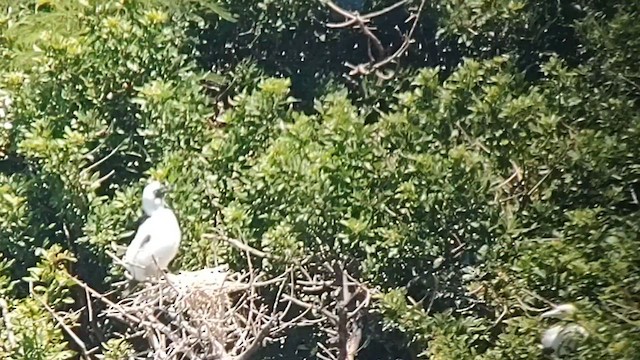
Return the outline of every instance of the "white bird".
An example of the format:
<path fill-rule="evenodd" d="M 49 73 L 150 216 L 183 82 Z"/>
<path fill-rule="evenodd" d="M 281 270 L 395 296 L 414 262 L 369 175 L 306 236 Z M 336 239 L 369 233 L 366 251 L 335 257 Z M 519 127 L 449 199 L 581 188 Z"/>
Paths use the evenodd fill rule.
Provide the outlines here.
<path fill-rule="evenodd" d="M 585 339 L 589 335 L 587 330 L 579 324 L 572 323 L 566 324 L 559 324 L 551 327 L 544 331 L 541 341 L 543 349 L 552 353 L 554 356 L 559 357 L 567 355 L 574 351 L 578 346 L 580 341 Z M 572 304 L 563 304 L 554 307 L 553 309 L 540 315 L 541 318 L 554 318 L 569 321 L 577 311 L 576 307 Z"/>
<path fill-rule="evenodd" d="M 166 270 L 167 266 L 176 256 L 180 246 L 181 232 L 177 219 L 173 211 L 166 206 L 164 199 L 167 188 L 157 181 L 153 181 L 144 188 L 142 198 L 142 209 L 149 216 L 139 227 L 134 238 L 128 248 L 123 261 L 128 272 L 138 281 L 143 281 L 150 277 L 156 277 L 160 275 L 162 270 Z"/>
<path fill-rule="evenodd" d="M 556 306 L 551 310 L 547 311 L 540 315 L 541 318 L 552 318 L 565 319 L 571 316 L 577 311 L 576 307 L 572 304 L 563 304 Z"/>
<path fill-rule="evenodd" d="M 546 330 L 543 334 L 541 342 L 544 349 L 549 351 L 558 356 L 565 356 L 575 351 L 578 346 L 580 341 L 588 337 L 588 331 L 583 327 L 576 324 L 571 324 L 567 325 L 556 325 Z"/>

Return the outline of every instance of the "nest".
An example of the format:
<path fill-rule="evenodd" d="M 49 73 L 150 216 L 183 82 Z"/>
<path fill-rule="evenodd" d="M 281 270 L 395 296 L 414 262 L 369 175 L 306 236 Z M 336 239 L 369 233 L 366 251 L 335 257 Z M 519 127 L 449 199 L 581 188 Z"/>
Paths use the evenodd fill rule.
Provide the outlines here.
<path fill-rule="evenodd" d="M 269 304 L 260 296 L 262 287 L 278 287 L 282 289 L 287 277 L 282 276 L 261 282 L 260 277 L 251 272 L 241 273 L 229 271 L 224 265 L 214 268 L 209 268 L 177 274 L 167 274 L 161 278 L 143 284 L 142 288 L 116 302 L 107 301 L 107 307 L 103 314 L 127 324 L 148 341 L 150 349 L 148 354 L 157 359 L 247 359 L 267 341 L 275 338 L 293 324 L 282 321 L 286 314 L 287 307 L 283 307 L 279 297 Z"/>
<path fill-rule="evenodd" d="M 69 278 L 86 291 L 88 300 L 84 309 L 91 320 L 94 307 L 89 300 L 89 296 L 103 304 L 100 315 L 126 325 L 125 338 L 140 349 L 135 358 L 221 360 L 245 360 L 251 358 L 261 348 L 269 343 L 285 338 L 289 329 L 307 326 L 315 327 L 325 340 L 318 342 L 317 358 L 324 360 L 353 360 L 358 353 L 364 334 L 366 319 L 372 296 L 376 291 L 365 286 L 349 274 L 343 263 L 318 261 L 309 258 L 295 264 L 290 264 L 280 275 L 269 275 L 256 270 L 251 266 L 251 255 L 263 258 L 272 256 L 232 239 L 224 239 L 247 254 L 248 271 L 234 272 L 223 266 L 171 274 L 139 284 L 133 289 L 115 291 L 121 297 L 114 301 L 111 295 L 102 294 L 70 274 Z M 83 341 L 61 320 L 61 325 L 78 346 L 86 359 L 99 348 L 88 350 Z"/>

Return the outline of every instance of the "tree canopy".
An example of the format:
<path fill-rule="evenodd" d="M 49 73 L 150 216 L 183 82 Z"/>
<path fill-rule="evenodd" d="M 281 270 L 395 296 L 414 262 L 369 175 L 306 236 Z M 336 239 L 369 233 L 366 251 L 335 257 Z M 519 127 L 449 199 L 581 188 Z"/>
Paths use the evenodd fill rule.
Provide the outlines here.
<path fill-rule="evenodd" d="M 103 359 L 126 359 L 142 346 L 123 337 L 123 325 L 87 314 L 91 306 L 100 308 L 68 275 L 106 293 L 125 275 L 109 254 L 121 255 L 132 238 L 141 214 L 139 195 L 149 177 L 173 184 L 168 202 L 177 214 L 183 233 L 181 249 L 170 270 L 195 270 L 220 264 L 239 270 L 249 266 L 243 252 L 214 236 L 219 233 L 274 256 L 258 265 L 272 275 L 308 257 L 344 264 L 356 279 L 376 292 L 365 318 L 358 359 L 527 359 L 548 357 L 539 344 L 543 331 L 556 323 L 538 316 L 554 304 L 575 304 L 575 319 L 589 334 L 568 357 L 579 359 L 636 359 L 640 341 L 640 23 L 640 1 L 410 0 L 311 1 L 307 0 L 0 1 L 0 309 L 0 357 L 10 359 L 69 359 L 84 356 L 73 334 Z M 271 359 L 316 358 L 327 336 L 310 326 L 267 345 L 255 357 Z"/>

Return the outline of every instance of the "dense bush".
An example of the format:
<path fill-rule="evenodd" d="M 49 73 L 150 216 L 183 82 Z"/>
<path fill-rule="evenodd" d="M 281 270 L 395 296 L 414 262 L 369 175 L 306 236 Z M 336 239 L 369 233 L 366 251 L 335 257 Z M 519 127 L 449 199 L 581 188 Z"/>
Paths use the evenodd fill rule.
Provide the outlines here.
<path fill-rule="evenodd" d="M 381 291 L 371 315 L 361 358 L 506 359 L 540 358 L 540 334 L 550 323 L 537 318 L 539 309 L 553 303 L 573 302 L 580 309 L 575 319 L 591 333 L 574 356 L 583 359 L 633 359 L 640 342 L 638 304 L 640 300 L 639 210 L 640 176 L 640 116 L 638 110 L 638 6 L 634 2 L 438 1 L 428 4 L 414 45 L 391 82 L 363 78 L 358 89 L 341 84 L 342 63 L 366 58 L 365 50 L 353 51 L 353 44 L 364 40 L 357 33 L 324 29 L 323 22 L 332 17 L 320 2 L 227 1 L 223 4 L 236 18 L 205 2 L 117 1 L 100 3 L 46 2 L 4 9 L 0 19 L 0 254 L 0 299 L 4 321 L 0 323 L 0 355 L 18 359 L 67 359 L 79 351 L 57 324 L 54 312 L 82 308 L 86 296 L 62 275 L 63 267 L 101 291 L 123 277 L 106 252 L 120 253 L 131 239 L 139 217 L 139 195 L 148 176 L 175 184 L 170 200 L 184 231 L 182 247 L 172 269 L 195 269 L 225 261 L 235 268 L 245 266 L 239 254 L 204 235 L 218 229 L 253 246 L 278 255 L 281 261 L 261 264 L 269 272 L 312 253 L 324 259 L 345 259 L 363 281 Z M 122 359 L 134 346 L 118 338 L 118 326 L 79 315 L 63 320 L 75 328 L 88 346 L 102 346 L 105 358 Z M 314 335 L 312 330 L 288 341 L 272 358 L 314 357 Z M 233 98 L 220 114 L 204 86 L 213 83 Z M 420 1 L 375 24 L 385 32 Z M 379 8 L 392 2 L 364 1 L 362 11 Z M 299 107 L 299 97 L 313 105 Z M 221 73 L 205 72 L 213 65 Z M 247 67 L 246 56 L 257 60 Z M 392 47 L 399 39 L 385 39 Z"/>

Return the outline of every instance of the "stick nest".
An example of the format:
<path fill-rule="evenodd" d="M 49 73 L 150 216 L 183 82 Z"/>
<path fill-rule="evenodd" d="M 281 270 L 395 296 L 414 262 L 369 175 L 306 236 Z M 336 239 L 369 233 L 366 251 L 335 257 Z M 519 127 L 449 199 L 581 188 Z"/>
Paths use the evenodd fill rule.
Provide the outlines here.
<path fill-rule="evenodd" d="M 251 255 L 265 259 L 273 259 L 271 255 L 230 238 L 221 238 L 246 254 L 248 266 L 246 271 L 235 272 L 224 266 L 171 274 L 139 284 L 135 288 L 115 289 L 109 295 L 100 293 L 82 281 L 69 274 L 69 279 L 85 290 L 87 299 L 85 308 L 90 324 L 95 321 L 93 309 L 97 307 L 104 309 L 98 313 L 102 324 L 115 320 L 126 327 L 125 339 L 141 350 L 135 355 L 135 359 L 148 358 L 159 359 L 248 360 L 262 347 L 277 340 L 284 340 L 290 328 L 313 327 L 322 339 L 317 344 L 317 357 L 322 360 L 354 360 L 363 340 L 372 297 L 377 291 L 364 285 L 348 272 L 346 264 L 336 260 L 324 261 L 309 257 L 295 264 L 289 263 L 281 273 L 270 275 L 256 270 L 252 264 Z M 64 322 L 60 321 L 61 325 L 74 340 L 87 359 L 99 348 L 88 350 L 84 344 Z M 115 294 L 119 294 L 119 299 L 113 300 Z M 100 304 L 92 304 L 91 298 Z M 114 261 L 120 262 L 114 255 Z"/>
<path fill-rule="evenodd" d="M 108 302 L 104 314 L 128 324 L 149 342 L 151 352 L 154 358 L 169 359 L 189 358 L 194 359 L 246 359 L 261 347 L 262 343 L 275 337 L 291 324 L 282 323 L 286 310 L 281 309 L 279 297 L 269 304 L 260 296 L 261 288 L 269 287 L 283 289 L 287 274 L 263 282 L 255 273 L 239 273 L 230 271 L 224 266 L 215 267 L 177 274 L 167 274 L 163 277 L 143 284 L 142 288 L 134 292 L 117 302 Z"/>

